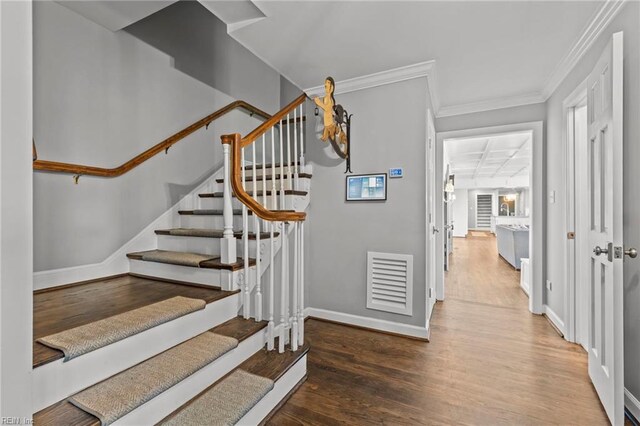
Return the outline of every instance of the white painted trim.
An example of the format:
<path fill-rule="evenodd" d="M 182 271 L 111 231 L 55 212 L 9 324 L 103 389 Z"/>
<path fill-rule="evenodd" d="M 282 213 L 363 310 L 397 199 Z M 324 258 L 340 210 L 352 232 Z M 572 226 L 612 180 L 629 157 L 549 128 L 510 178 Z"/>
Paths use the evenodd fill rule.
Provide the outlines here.
<path fill-rule="evenodd" d="M 580 233 L 577 214 L 582 209 L 575 209 L 581 202 L 577 199 L 581 194 L 576 193 L 576 176 L 577 170 L 576 157 L 577 147 L 575 143 L 574 120 L 574 109 L 587 98 L 587 81 L 585 78 L 563 102 L 562 110 L 563 136 L 565 173 L 564 177 L 565 201 L 567 207 L 564 223 L 564 236 L 569 232 Z M 577 240 L 566 238 L 564 247 L 565 279 L 567 283 L 564 294 L 565 304 L 565 314 L 566 332 L 563 337 L 568 341 L 577 343 L 577 280 L 576 257 L 578 253 Z"/>
<path fill-rule="evenodd" d="M 276 381 L 272 390 L 266 395 L 244 416 L 238 421 L 237 425 L 256 425 L 261 424 L 263 419 L 270 413 L 307 374 L 307 355 L 304 355 L 301 359 L 296 362 L 285 374 Z"/>
<path fill-rule="evenodd" d="M 157 237 L 154 231 L 158 229 L 163 229 L 180 226 L 178 210 L 198 208 L 200 201 L 198 194 L 204 191 L 210 191 L 218 185 L 215 180 L 223 175 L 221 168 L 146 227 L 139 233 L 103 261 L 99 263 L 44 271 L 35 272 L 33 277 L 34 281 L 33 289 L 38 290 L 66 284 L 105 277 L 130 272 L 130 264 L 126 254 L 131 252 L 147 250 L 156 248 Z"/>
<path fill-rule="evenodd" d="M 624 390 L 625 402 L 625 406 L 630 413 L 637 419 L 635 420 L 640 420 L 640 402 L 626 387 Z"/>
<path fill-rule="evenodd" d="M 528 94 L 497 98 L 470 103 L 448 106 L 444 106 L 440 108 L 437 114 L 438 118 L 443 117 L 474 113 L 479 112 L 507 108 L 535 104 L 545 102 L 546 98 L 539 93 L 532 93 Z"/>
<path fill-rule="evenodd" d="M 61 359 L 33 369 L 31 377 L 33 394 L 33 412 L 38 411 L 83 389 L 122 371 L 205 331 L 237 316 L 240 303 L 239 293 L 211 303 L 202 310 L 189 314 L 94 351 L 65 362 Z"/>
<path fill-rule="evenodd" d="M 438 86 L 437 81 L 436 64 L 436 60 L 431 60 L 375 73 L 352 78 L 344 80 L 336 81 L 336 86 L 335 95 L 338 95 L 355 91 L 367 89 L 412 79 L 423 77 L 427 77 L 429 90 L 432 104 L 437 116 L 440 104 L 437 94 L 437 90 Z M 320 85 L 314 87 L 303 89 L 308 96 L 318 96 L 324 94 L 324 85 Z"/>
<path fill-rule="evenodd" d="M 578 62 L 586 53 L 600 35 L 621 9 L 626 0 L 607 0 L 595 14 L 587 25 L 580 36 L 555 69 L 546 82 L 542 91 L 542 96 L 545 100 L 549 98 L 575 66 Z"/>
<path fill-rule="evenodd" d="M 305 317 L 309 316 L 318 318 L 361 327 L 413 337 L 424 339 L 429 339 L 429 329 L 425 327 L 421 327 L 413 325 L 394 322 L 350 314 L 310 307 L 305 309 Z"/>
<path fill-rule="evenodd" d="M 557 313 L 551 309 L 548 305 L 544 305 L 544 313 L 558 329 L 563 335 L 564 336 L 566 336 L 566 331 L 565 324 Z"/>

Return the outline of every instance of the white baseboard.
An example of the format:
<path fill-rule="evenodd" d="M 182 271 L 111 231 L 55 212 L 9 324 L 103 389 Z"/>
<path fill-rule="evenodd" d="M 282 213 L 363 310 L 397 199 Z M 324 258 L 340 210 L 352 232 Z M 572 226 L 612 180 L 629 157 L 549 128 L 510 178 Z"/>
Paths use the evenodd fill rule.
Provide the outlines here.
<path fill-rule="evenodd" d="M 121 274 L 130 272 L 129 261 L 125 255 L 131 252 L 155 249 L 157 245 L 157 237 L 154 230 L 180 226 L 178 211 L 190 209 L 199 208 L 199 199 L 198 194 L 205 191 L 211 192 L 217 185 L 215 180 L 222 175 L 222 168 L 216 172 L 156 219 L 139 233 L 103 261 L 98 263 L 65 268 L 35 272 L 33 279 L 33 289 L 37 290 L 83 281 Z"/>
<path fill-rule="evenodd" d="M 313 317 L 371 329 L 386 332 L 422 339 L 429 339 L 429 328 L 422 327 L 361 316 L 315 308 L 305 308 L 305 317 Z"/>
<path fill-rule="evenodd" d="M 564 336 L 566 336 L 566 330 L 564 322 L 561 319 L 548 305 L 544 305 L 544 312 L 545 314 Z"/>
<path fill-rule="evenodd" d="M 630 413 L 634 416 L 636 420 L 640 420 L 640 402 L 626 387 L 624 391 L 625 395 L 625 406 Z"/>

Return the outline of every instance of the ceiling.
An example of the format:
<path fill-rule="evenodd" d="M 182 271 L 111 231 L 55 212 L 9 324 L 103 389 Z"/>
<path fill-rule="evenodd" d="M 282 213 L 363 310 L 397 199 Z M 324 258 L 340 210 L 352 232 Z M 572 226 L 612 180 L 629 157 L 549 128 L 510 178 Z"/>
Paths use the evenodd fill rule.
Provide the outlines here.
<path fill-rule="evenodd" d="M 495 1 L 422 1 L 404 2 L 380 1 L 370 2 L 350 1 L 336 2 L 318 1 L 252 1 L 259 13 L 254 9 L 246 15 L 229 11 L 234 7 L 246 9 L 248 0 L 240 0 L 233 2 L 204 2 L 215 13 L 219 10 L 232 36 L 298 86 L 304 89 L 320 85 L 326 75 L 331 75 L 338 81 L 432 60 L 437 62 L 438 96 L 441 108 L 486 102 L 490 100 L 539 95 L 558 66 L 571 50 L 602 5 L 604 1 Z"/>
<path fill-rule="evenodd" d="M 504 134 L 485 137 L 480 137 L 445 140 L 445 151 L 450 167 L 450 173 L 455 175 L 456 180 L 476 180 L 486 178 L 505 178 L 528 177 L 531 158 L 531 133 L 520 133 Z"/>
<path fill-rule="evenodd" d="M 60 0 L 56 2 L 97 23 L 112 31 L 117 31 L 162 9 L 177 1 L 175 0 L 144 0 L 124 1 L 102 0 L 83 1 L 71 0 Z"/>

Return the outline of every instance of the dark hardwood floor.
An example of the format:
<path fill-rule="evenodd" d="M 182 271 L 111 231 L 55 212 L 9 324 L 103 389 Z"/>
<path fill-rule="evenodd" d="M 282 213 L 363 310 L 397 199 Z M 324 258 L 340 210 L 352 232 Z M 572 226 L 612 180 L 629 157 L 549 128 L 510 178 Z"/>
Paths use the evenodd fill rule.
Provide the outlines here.
<path fill-rule="evenodd" d="M 452 269 L 447 275 L 446 301 L 438 303 L 431 321 L 431 339 L 429 343 L 313 320 L 306 321 L 306 337 L 311 347 L 308 357 L 308 379 L 280 410 L 269 421 L 269 425 L 328 425 L 347 424 L 424 425 L 428 424 L 519 425 L 561 424 L 606 425 L 608 421 L 588 377 L 586 353 L 578 346 L 564 341 L 543 317 L 530 314 L 527 309 L 527 297 L 519 290 L 518 272 L 498 258 L 493 237 L 455 239 Z"/>
<path fill-rule="evenodd" d="M 33 336 L 34 340 L 33 368 L 63 358 L 63 353 L 36 342 L 38 338 L 76 327 L 177 296 L 182 296 L 202 299 L 209 303 L 234 293 L 214 288 L 195 285 L 188 285 L 127 275 L 73 286 L 34 292 Z"/>

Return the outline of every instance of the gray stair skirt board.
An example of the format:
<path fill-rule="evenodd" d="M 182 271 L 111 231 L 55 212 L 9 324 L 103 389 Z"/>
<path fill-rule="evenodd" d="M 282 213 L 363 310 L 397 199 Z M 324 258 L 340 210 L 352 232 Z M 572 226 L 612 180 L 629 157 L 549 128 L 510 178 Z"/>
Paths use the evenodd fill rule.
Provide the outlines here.
<path fill-rule="evenodd" d="M 234 348 L 238 346 L 238 340 L 210 332 L 205 332 L 189 340 L 97 384 L 69 398 L 70 403 L 100 419 L 102 425 L 108 425 L 119 419 L 143 404 L 180 382 Z"/>
<path fill-rule="evenodd" d="M 274 382 L 270 379 L 252 374 L 240 369 L 237 369 L 212 388 L 201 395 L 183 409 L 160 424 L 168 426 L 232 425 L 234 425 L 258 403 L 267 393 L 273 389 Z"/>
<path fill-rule="evenodd" d="M 205 300 L 189 298 L 181 296 L 177 296 L 172 298 L 74 328 L 37 339 L 37 342 L 64 352 L 65 362 L 82 355 L 124 339 L 180 317 L 205 308 L 206 304 Z"/>

